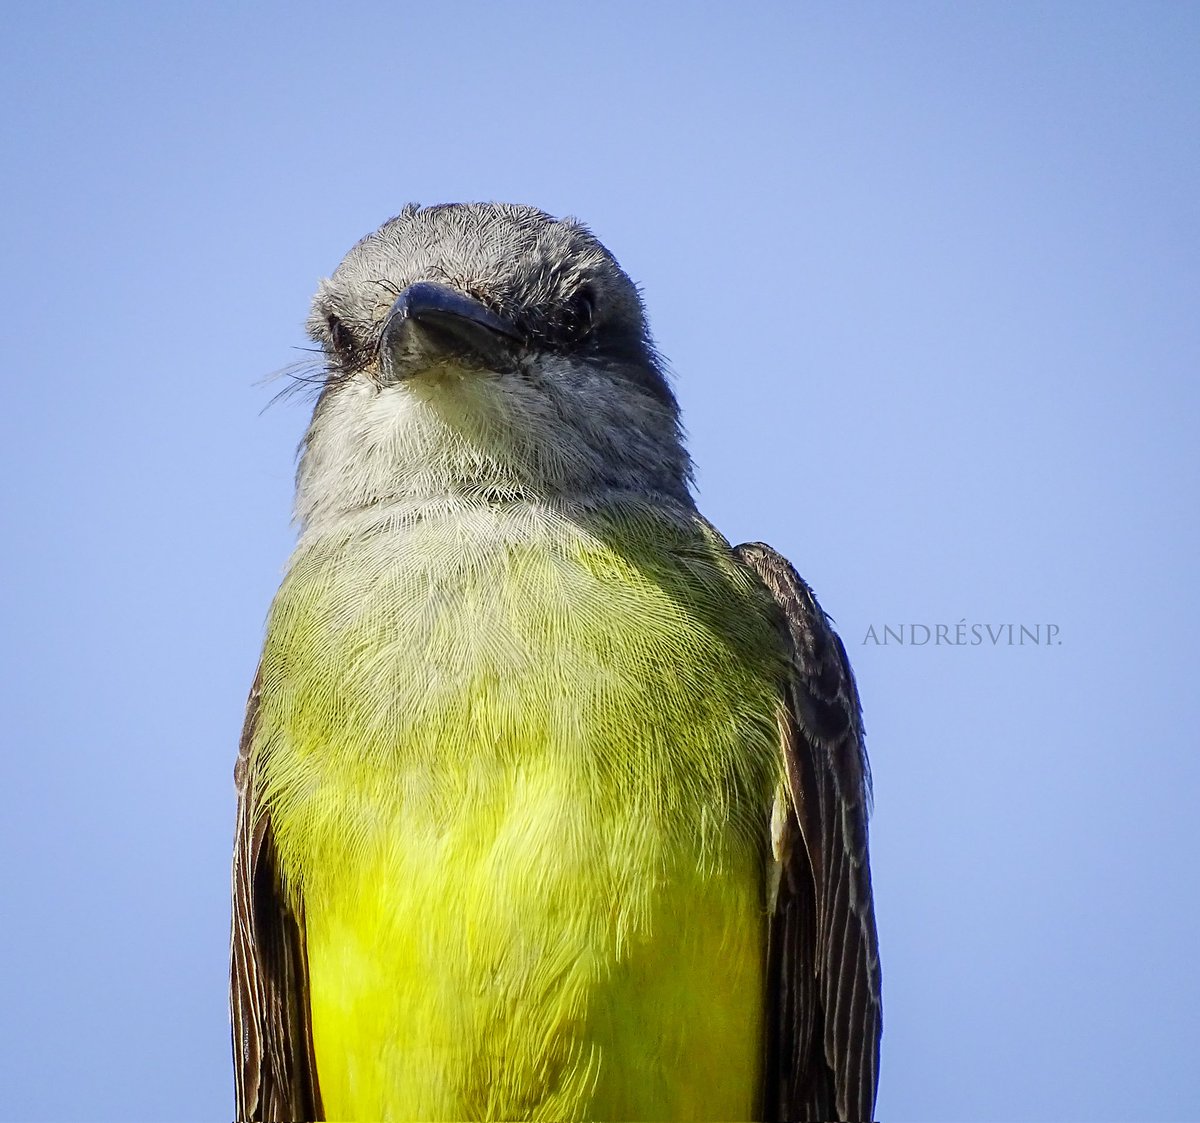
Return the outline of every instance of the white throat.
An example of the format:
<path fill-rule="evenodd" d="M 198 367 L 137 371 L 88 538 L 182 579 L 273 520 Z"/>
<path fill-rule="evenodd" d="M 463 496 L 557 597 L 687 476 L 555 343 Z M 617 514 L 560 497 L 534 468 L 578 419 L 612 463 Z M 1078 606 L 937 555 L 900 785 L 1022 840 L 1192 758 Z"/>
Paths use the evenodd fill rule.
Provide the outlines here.
<path fill-rule="evenodd" d="M 328 391 L 318 405 L 303 444 L 297 480 L 296 516 L 304 529 L 379 505 L 529 498 L 587 502 L 612 492 L 643 493 L 689 504 L 690 464 L 673 414 L 634 388 L 617 383 L 611 374 L 560 362 L 557 370 L 544 368 L 537 384 L 517 374 L 502 375 L 446 369 L 386 387 L 362 375 Z"/>

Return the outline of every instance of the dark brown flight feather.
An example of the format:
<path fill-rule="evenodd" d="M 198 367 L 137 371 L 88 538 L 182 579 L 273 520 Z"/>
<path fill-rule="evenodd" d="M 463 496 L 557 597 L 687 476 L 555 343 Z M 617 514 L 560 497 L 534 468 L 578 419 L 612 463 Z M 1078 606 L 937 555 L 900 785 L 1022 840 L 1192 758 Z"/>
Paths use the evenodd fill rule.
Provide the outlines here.
<path fill-rule="evenodd" d="M 235 1119 L 240 1123 L 309 1123 L 323 1118 L 312 1040 L 307 961 L 303 921 L 290 909 L 280 886 L 269 817 L 265 808 L 257 804 L 250 752 L 256 721 L 260 684 L 257 676 L 250 695 L 235 773 L 238 807 L 233 866 L 233 909 L 230 1000 L 235 1074 Z"/>
<path fill-rule="evenodd" d="M 770 929 L 764 1117 L 768 1120 L 871 1120 L 875 1105 L 882 1023 L 881 980 L 868 858 L 867 821 L 870 781 L 864 746 L 859 699 L 845 650 L 809 587 L 782 555 L 762 543 L 748 543 L 738 547 L 735 554 L 760 577 L 783 612 L 793 666 L 784 750 L 791 801 L 784 827 L 781 883 Z"/>

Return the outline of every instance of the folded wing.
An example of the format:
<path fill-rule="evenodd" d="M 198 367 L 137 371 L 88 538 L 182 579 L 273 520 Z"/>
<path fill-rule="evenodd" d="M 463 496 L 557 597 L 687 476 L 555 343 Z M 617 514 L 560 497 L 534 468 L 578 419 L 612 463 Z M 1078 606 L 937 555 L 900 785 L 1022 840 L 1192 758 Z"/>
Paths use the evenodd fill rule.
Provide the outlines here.
<path fill-rule="evenodd" d="M 235 774 L 239 800 L 233 864 L 233 909 L 230 1000 L 235 1076 L 235 1118 L 239 1121 L 311 1121 L 323 1118 L 313 1052 L 303 920 L 286 903 L 280 885 L 269 816 L 256 799 L 251 747 L 257 717 L 259 686 L 257 679 L 250 696 Z"/>
<path fill-rule="evenodd" d="M 792 657 L 792 671 L 783 736 L 789 801 L 776 815 L 775 843 L 782 869 L 770 928 L 767 1057 L 764 1109 L 767 1120 L 870 1120 L 873 1116 L 877 1085 L 881 1028 L 881 981 L 868 855 L 869 770 L 865 754 L 859 700 L 845 649 L 808 586 L 782 555 L 760 542 L 738 546 L 737 557 L 760 577 L 782 610 Z"/>

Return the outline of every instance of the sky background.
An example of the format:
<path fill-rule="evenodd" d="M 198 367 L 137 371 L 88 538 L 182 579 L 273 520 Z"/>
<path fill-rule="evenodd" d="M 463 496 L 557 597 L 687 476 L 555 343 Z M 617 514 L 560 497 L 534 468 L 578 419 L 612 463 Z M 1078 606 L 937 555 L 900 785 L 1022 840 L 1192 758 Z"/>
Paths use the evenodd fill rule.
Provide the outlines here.
<path fill-rule="evenodd" d="M 871 842 L 886 995 L 879 1115 L 888 1120 L 1159 1120 L 1200 1118 L 1197 809 L 1200 324 L 1200 5 L 1193 3 L 602 4 L 9 4 L 0 56 L 2 309 L 2 714 L 0 1117 L 15 1120 L 219 1120 L 232 1112 L 226 982 L 233 759 L 267 608 L 289 550 L 293 452 L 309 413 L 303 398 L 273 406 L 264 376 L 298 357 L 309 296 L 355 240 L 411 201 L 506 199 L 585 219 L 643 288 L 655 334 L 675 373 L 706 513 L 731 539 L 765 538 L 792 558 L 838 623 L 859 677 L 876 785 Z M 869 628 L 963 623 L 1058 626 L 1052 645 L 872 645 Z"/>

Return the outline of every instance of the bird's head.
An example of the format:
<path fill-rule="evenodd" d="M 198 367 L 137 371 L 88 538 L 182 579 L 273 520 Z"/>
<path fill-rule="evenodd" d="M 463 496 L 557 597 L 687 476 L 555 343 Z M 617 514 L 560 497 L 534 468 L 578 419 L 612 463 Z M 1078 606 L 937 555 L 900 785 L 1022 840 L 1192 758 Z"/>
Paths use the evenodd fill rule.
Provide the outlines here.
<path fill-rule="evenodd" d="M 303 520 L 398 500 L 468 494 L 494 499 L 533 496 L 580 498 L 611 491 L 651 492 L 686 499 L 690 465 L 680 437 L 678 407 L 651 342 L 638 290 L 602 244 L 578 221 L 555 219 L 531 207 L 497 204 L 458 204 L 421 208 L 411 206 L 357 243 L 316 294 L 307 328 L 327 360 L 324 387 L 302 450 L 297 511 Z"/>

